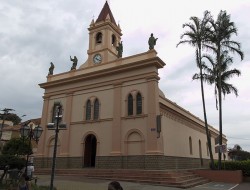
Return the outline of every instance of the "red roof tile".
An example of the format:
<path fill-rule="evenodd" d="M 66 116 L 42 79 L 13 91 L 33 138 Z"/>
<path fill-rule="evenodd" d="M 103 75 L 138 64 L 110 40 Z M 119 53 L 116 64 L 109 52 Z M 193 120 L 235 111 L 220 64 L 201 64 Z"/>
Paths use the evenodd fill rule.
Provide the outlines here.
<path fill-rule="evenodd" d="M 109 15 L 111 22 L 116 25 L 116 23 L 112 13 L 108 4 L 107 1 L 106 2 L 103 7 L 99 15 L 97 20 L 96 21 L 96 22 L 105 21 L 107 17 L 107 15 Z"/>

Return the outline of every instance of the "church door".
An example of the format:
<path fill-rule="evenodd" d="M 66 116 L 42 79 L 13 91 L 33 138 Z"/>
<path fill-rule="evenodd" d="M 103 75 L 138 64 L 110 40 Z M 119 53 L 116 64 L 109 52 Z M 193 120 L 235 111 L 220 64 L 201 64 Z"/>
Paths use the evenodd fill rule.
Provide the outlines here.
<path fill-rule="evenodd" d="M 84 158 L 84 167 L 95 167 L 95 163 L 96 153 L 97 140 L 95 136 L 91 134 L 87 136 L 85 140 Z"/>

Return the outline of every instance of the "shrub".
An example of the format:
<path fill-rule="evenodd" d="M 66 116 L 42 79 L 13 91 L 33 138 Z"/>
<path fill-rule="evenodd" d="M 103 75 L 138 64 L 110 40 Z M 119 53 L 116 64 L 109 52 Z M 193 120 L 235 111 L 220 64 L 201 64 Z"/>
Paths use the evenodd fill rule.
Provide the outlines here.
<path fill-rule="evenodd" d="M 0 155 L 0 158 L 1 168 L 3 168 L 7 165 L 9 165 L 9 168 L 12 169 L 16 168 L 21 169 L 25 166 L 26 160 L 23 158 L 18 157 L 11 155 Z"/>
<path fill-rule="evenodd" d="M 242 170 L 243 176 L 250 176 L 250 160 L 245 160 L 243 161 L 228 161 L 222 162 L 222 169 L 227 170 Z M 218 168 L 218 161 L 215 161 L 215 167 Z"/>

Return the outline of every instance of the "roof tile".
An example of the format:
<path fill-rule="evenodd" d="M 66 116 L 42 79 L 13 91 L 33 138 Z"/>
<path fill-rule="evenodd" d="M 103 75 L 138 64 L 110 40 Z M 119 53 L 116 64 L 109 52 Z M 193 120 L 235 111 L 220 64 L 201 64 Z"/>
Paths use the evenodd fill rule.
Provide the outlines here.
<path fill-rule="evenodd" d="M 113 24 L 117 25 L 112 13 L 108 4 L 107 1 L 106 2 L 103 7 L 99 15 L 97 21 L 96 19 L 96 23 L 101 21 L 105 21 L 107 17 L 108 15 L 108 17 Z"/>

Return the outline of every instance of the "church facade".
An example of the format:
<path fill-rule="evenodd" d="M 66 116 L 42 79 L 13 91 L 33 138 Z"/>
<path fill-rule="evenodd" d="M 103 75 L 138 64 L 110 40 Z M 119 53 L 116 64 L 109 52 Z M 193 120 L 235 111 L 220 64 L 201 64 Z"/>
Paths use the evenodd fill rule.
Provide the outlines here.
<path fill-rule="evenodd" d="M 47 81 L 39 86 L 45 90 L 43 98 L 44 100 L 41 124 L 44 128 L 35 157 L 36 167 L 51 167 L 55 138 L 55 131 L 46 127 L 48 123 L 56 124 L 56 117 L 58 105 L 62 108 L 60 114 L 60 122 L 66 125 L 66 130 L 60 130 L 58 134 L 57 149 L 57 168 L 78 168 L 91 167 L 95 168 L 154 169 L 168 169 L 208 167 L 209 157 L 204 122 L 181 107 L 169 100 L 159 88 L 158 83 L 160 79 L 158 75 L 158 70 L 164 67 L 165 63 L 157 56 L 157 52 L 152 48 L 145 52 L 127 57 L 122 57 L 121 29 L 115 20 L 109 6 L 106 1 L 96 21 L 92 20 L 89 29 L 89 49 L 87 50 L 88 58 L 79 68 L 74 68 L 67 72 L 53 75 L 53 70 L 47 77 Z M 214 151 L 215 139 L 219 133 L 213 126 L 208 126 L 211 134 L 212 148 L 216 160 L 217 156 Z M 226 143 L 226 137 L 223 135 L 223 142 Z"/>

